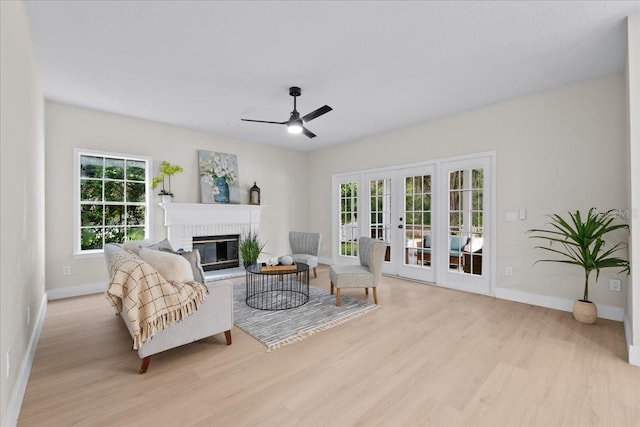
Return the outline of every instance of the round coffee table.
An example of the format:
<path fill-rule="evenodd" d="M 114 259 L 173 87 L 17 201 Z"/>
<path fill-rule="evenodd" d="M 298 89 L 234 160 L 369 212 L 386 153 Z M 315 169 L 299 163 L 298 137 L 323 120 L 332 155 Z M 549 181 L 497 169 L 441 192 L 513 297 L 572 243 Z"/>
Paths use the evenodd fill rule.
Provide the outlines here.
<path fill-rule="evenodd" d="M 264 310 L 282 310 L 295 308 L 307 303 L 309 299 L 309 268 L 307 264 L 301 263 L 296 263 L 295 269 L 285 270 L 268 270 L 259 264 L 255 264 L 246 268 L 246 304 L 253 308 Z"/>

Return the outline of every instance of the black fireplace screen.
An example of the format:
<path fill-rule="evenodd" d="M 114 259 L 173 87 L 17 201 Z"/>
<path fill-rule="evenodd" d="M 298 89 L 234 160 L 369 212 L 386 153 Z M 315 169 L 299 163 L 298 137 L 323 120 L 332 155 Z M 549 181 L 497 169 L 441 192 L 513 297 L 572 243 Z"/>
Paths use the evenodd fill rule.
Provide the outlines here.
<path fill-rule="evenodd" d="M 193 237 L 193 248 L 198 249 L 200 253 L 202 266 L 204 271 L 209 271 L 216 270 L 239 267 L 238 247 L 240 235 L 221 235 L 219 236 L 203 236 Z"/>

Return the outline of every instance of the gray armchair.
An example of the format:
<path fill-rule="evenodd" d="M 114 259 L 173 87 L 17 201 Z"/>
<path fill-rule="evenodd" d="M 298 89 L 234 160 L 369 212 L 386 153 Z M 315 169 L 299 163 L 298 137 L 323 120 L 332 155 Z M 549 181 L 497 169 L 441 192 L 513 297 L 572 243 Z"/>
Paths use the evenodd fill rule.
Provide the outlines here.
<path fill-rule="evenodd" d="M 321 233 L 315 233 L 291 231 L 289 233 L 289 239 L 290 247 L 292 252 L 291 256 L 294 262 L 298 263 L 298 262 L 307 264 L 311 270 L 312 267 L 314 275 L 317 279 L 317 273 L 316 268 L 318 265 L 318 260 L 321 238 Z"/>
<path fill-rule="evenodd" d="M 358 249 L 360 265 L 332 265 L 330 269 L 331 291 L 332 295 L 336 287 L 336 305 L 341 306 L 341 288 L 365 288 L 365 292 L 368 296 L 368 289 L 370 286 L 373 290 L 374 303 L 378 304 L 377 291 L 377 287 L 380 281 L 382 267 L 384 260 L 387 246 L 386 242 L 372 239 L 368 237 L 360 237 L 358 240 Z"/>

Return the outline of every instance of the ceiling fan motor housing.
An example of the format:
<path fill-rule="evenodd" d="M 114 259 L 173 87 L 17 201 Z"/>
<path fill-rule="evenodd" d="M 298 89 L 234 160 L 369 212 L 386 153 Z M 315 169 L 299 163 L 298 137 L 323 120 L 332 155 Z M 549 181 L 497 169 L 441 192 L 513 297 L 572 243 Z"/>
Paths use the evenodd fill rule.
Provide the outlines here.
<path fill-rule="evenodd" d="M 290 95 L 294 97 L 300 96 L 301 94 L 301 89 L 298 87 L 297 87 L 293 86 L 295 87 L 290 87 L 289 92 Z"/>

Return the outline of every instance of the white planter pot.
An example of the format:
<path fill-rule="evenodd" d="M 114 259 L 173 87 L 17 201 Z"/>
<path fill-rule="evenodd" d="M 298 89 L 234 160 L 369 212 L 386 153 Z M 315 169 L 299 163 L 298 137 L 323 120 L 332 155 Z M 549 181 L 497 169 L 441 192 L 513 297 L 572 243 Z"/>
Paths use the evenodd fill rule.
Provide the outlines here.
<path fill-rule="evenodd" d="M 172 196 L 170 195 L 162 195 L 161 198 L 162 199 L 161 202 L 163 204 L 167 204 L 172 202 Z"/>

